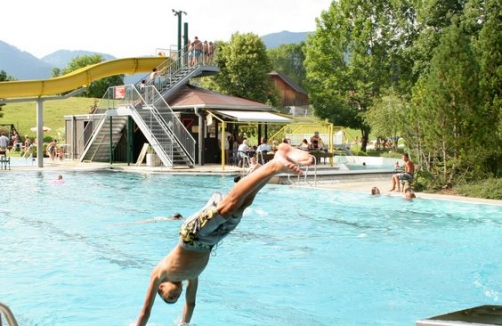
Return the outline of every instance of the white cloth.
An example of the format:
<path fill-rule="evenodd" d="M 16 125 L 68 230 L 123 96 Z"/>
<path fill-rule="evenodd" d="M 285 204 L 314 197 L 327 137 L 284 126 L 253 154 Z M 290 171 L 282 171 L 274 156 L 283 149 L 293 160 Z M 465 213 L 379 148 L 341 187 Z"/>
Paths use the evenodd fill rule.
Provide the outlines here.
<path fill-rule="evenodd" d="M 1 136 L 0 137 L 0 147 L 8 147 L 9 143 L 9 138 L 4 135 L 3 135 Z"/>
<path fill-rule="evenodd" d="M 263 143 L 259 145 L 256 151 L 257 152 L 267 152 L 271 151 L 271 146 L 265 143 Z"/>
<path fill-rule="evenodd" d="M 226 133 L 225 131 L 225 150 L 228 150 L 229 148 L 229 138 L 233 137 L 231 133 L 227 131 Z M 219 133 L 218 136 L 218 143 L 220 146 L 221 142 L 221 137 L 222 133 Z"/>

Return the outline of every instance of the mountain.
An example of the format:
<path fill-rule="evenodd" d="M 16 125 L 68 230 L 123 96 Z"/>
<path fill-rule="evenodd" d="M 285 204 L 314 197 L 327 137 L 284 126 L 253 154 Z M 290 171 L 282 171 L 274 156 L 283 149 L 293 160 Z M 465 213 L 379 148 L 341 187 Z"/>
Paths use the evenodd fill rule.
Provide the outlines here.
<path fill-rule="evenodd" d="M 34 79 L 46 79 L 51 77 L 53 66 L 50 64 L 39 59 L 27 52 L 19 50 L 19 49 L 0 40 L 0 69 L 6 72 L 8 76 L 12 76 L 17 79 L 21 80 Z"/>
<path fill-rule="evenodd" d="M 18 80 L 47 79 L 52 77 L 52 70 L 55 68 L 65 68 L 71 60 L 78 56 L 100 54 L 107 60 L 116 59 L 112 55 L 81 50 L 77 51 L 59 50 L 40 59 L 30 54 L 0 40 L 0 69 L 6 72 L 8 76 L 12 76 Z M 283 31 L 278 33 L 268 34 L 261 37 L 268 50 L 269 49 L 276 48 L 283 44 L 299 43 L 306 40 L 308 34 L 313 32 L 293 32 Z M 128 84 L 137 82 L 143 75 L 126 75 L 124 82 Z"/>
<path fill-rule="evenodd" d="M 267 49 L 277 48 L 281 45 L 286 44 L 297 44 L 306 41 L 308 35 L 314 32 L 297 32 L 281 31 L 283 32 L 268 34 L 261 37 L 261 38 L 265 45 Z"/>
<path fill-rule="evenodd" d="M 18 80 L 48 79 L 52 77 L 52 70 L 55 68 L 65 68 L 71 60 L 78 56 L 100 54 L 107 60 L 116 59 L 112 55 L 81 50 L 79 51 L 59 50 L 40 59 L 27 52 L 19 50 L 19 49 L 0 40 L 0 69 L 6 72 L 8 76 L 12 76 Z"/>
<path fill-rule="evenodd" d="M 41 60 L 56 67 L 61 68 L 65 68 L 74 58 L 84 56 L 89 56 L 93 55 L 98 54 L 102 55 L 105 60 L 110 60 L 117 59 L 113 56 L 108 54 L 79 50 L 80 51 L 61 50 L 52 53 L 41 58 Z"/>

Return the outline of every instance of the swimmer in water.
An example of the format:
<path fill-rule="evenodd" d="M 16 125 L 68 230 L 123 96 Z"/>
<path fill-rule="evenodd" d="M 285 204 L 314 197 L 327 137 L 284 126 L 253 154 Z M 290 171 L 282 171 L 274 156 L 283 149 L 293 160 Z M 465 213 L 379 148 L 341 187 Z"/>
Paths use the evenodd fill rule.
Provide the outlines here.
<path fill-rule="evenodd" d="M 138 317 L 137 326 L 143 326 L 147 324 L 157 294 L 168 304 L 176 303 L 183 292 L 183 281 L 186 281 L 185 301 L 181 323 L 186 324 L 190 322 L 194 311 L 198 284 L 198 277 L 204 270 L 208 263 L 212 248 L 237 227 L 246 208 L 252 204 L 256 195 L 276 174 L 290 172 L 301 175 L 301 170 L 298 165 L 311 165 L 313 161 L 312 156 L 305 151 L 291 147 L 289 144 L 283 143 L 278 146 L 277 151 L 273 159 L 237 181 L 226 197 L 216 192 L 202 209 L 185 220 L 179 232 L 179 242 L 171 252 L 159 262 L 152 272 L 143 306 Z"/>
<path fill-rule="evenodd" d="M 380 191 L 378 187 L 373 187 L 371 190 L 371 195 L 380 195 Z"/>
<path fill-rule="evenodd" d="M 50 183 L 55 184 L 63 184 L 64 182 L 64 180 L 62 175 L 58 175 L 57 178 L 58 179 L 50 180 Z"/>
<path fill-rule="evenodd" d="M 181 214 L 177 212 L 172 215 L 173 216 L 165 217 L 156 217 L 151 219 L 143 220 L 135 222 L 127 223 L 122 223 L 125 224 L 143 224 L 160 222 L 167 221 L 171 221 L 182 220 L 183 218 L 182 214 Z"/>
<path fill-rule="evenodd" d="M 412 189 L 410 187 L 406 187 L 408 188 L 405 188 L 404 193 L 404 198 L 408 200 L 412 200 L 412 199 L 416 198 L 416 196 Z"/>

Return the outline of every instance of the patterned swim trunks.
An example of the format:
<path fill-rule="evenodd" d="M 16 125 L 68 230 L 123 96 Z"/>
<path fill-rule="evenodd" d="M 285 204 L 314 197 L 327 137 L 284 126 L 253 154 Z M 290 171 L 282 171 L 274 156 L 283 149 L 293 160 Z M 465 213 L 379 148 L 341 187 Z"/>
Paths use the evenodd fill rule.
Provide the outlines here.
<path fill-rule="evenodd" d="M 180 230 L 180 245 L 187 250 L 205 252 L 211 251 L 213 247 L 231 232 L 240 223 L 241 217 L 231 217 L 227 219 L 218 214 L 217 204 L 223 199 L 220 193 L 215 193 L 202 210 L 189 217 L 182 226 Z"/>

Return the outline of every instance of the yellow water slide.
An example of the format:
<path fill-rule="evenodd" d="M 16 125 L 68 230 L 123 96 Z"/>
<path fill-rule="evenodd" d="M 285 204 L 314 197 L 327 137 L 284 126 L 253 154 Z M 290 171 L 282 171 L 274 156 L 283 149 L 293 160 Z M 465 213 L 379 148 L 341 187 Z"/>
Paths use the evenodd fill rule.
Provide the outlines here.
<path fill-rule="evenodd" d="M 36 97 L 48 95 L 54 95 L 89 85 L 92 82 L 107 77 L 122 74 L 133 74 L 145 72 L 151 72 L 153 68 L 160 66 L 167 61 L 165 57 L 142 57 L 140 58 L 126 58 L 107 61 L 82 68 L 65 75 L 45 80 L 34 80 L 18 81 L 0 82 L 0 98 L 6 99 L 10 98 L 27 97 Z"/>

